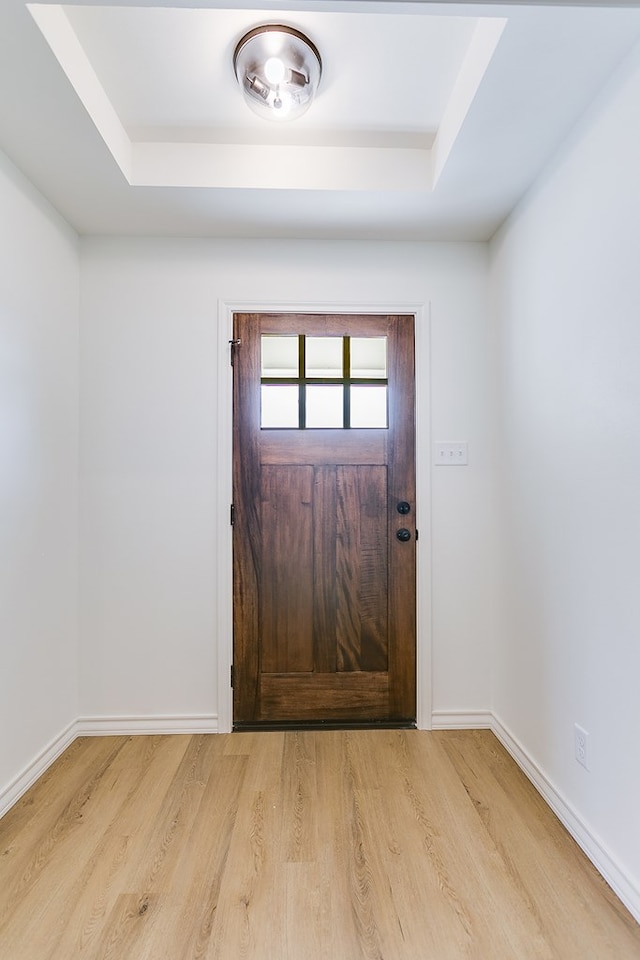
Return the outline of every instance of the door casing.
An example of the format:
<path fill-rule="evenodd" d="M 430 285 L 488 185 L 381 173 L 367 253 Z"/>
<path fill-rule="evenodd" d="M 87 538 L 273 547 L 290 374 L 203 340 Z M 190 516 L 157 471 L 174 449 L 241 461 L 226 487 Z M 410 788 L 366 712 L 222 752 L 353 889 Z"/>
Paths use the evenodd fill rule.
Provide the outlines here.
<path fill-rule="evenodd" d="M 233 721 L 233 692 L 230 685 L 230 676 L 233 659 L 233 573 L 230 507 L 232 499 L 233 429 L 233 381 L 230 354 L 234 313 L 308 313 L 415 314 L 416 389 L 416 454 L 417 524 L 420 534 L 417 552 L 418 603 L 417 608 L 417 688 L 416 717 L 418 729 L 431 729 L 432 713 L 431 570 L 430 407 L 430 313 L 428 304 L 399 302 L 391 303 L 293 303 L 220 300 L 218 306 L 218 323 L 217 464 L 216 520 L 217 590 L 216 620 L 218 677 L 217 682 L 218 705 L 217 728 L 219 733 L 231 732 Z"/>

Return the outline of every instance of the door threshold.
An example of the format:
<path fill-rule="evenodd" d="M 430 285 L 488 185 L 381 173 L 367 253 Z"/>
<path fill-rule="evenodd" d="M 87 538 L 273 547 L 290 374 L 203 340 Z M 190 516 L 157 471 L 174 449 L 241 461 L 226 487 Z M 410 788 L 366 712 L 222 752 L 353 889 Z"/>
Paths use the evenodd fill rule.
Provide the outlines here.
<path fill-rule="evenodd" d="M 312 721 L 237 722 L 233 724 L 233 732 L 296 731 L 309 731 L 330 730 L 334 731 L 363 730 L 371 730 L 416 729 L 416 720 L 367 720 L 357 721 L 319 720 Z"/>

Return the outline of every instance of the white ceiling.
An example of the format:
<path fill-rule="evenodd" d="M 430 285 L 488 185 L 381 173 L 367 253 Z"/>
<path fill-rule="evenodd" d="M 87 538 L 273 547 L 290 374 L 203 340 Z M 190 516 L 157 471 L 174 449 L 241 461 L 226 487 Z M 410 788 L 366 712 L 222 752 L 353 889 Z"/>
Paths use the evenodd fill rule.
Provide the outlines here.
<path fill-rule="evenodd" d="M 191 128 L 207 139 L 248 133 L 261 139 L 288 133 L 289 138 L 315 131 L 393 131 L 413 133 L 436 129 L 470 42 L 475 23 L 473 18 L 390 14 L 367 17 L 356 13 L 274 12 L 275 22 L 291 21 L 313 39 L 322 52 L 324 66 L 321 93 L 312 111 L 291 125 L 259 121 L 242 104 L 231 65 L 235 43 L 253 24 L 265 22 L 265 11 L 252 10 L 66 6 L 66 15 L 116 112 L 127 130 L 154 128 Z"/>
<path fill-rule="evenodd" d="M 245 8 L 232 0 L 139 0 L 67 2 L 3 0 L 0 6 L 0 146 L 80 233 L 257 237 L 315 237 L 415 239 L 487 239 L 510 211 L 630 49 L 640 38 L 640 10 L 634 2 L 624 7 L 342 0 L 294 0 Z M 305 116 L 289 124 L 270 123 L 253 114 L 244 103 L 233 73 L 232 56 L 237 40 L 257 23 L 284 22 L 305 31 L 321 51 L 324 71 L 317 99 Z"/>

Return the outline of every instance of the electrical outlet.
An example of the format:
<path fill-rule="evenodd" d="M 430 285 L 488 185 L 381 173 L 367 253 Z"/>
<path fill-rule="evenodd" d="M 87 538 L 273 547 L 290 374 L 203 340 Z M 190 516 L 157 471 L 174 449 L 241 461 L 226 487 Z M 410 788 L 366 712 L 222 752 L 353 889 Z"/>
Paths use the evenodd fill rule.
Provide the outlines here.
<path fill-rule="evenodd" d="M 587 731 L 582 728 L 579 724 L 574 723 L 574 735 L 575 757 L 577 761 L 587 770 L 589 770 L 589 752 L 588 747 L 589 735 Z"/>

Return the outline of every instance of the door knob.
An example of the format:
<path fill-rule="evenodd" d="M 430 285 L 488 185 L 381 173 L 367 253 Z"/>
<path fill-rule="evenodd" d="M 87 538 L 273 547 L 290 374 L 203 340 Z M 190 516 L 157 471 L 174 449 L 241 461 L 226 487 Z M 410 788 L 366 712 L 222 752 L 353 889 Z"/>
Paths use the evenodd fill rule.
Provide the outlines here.
<path fill-rule="evenodd" d="M 396 535 L 397 539 L 402 542 L 408 542 L 411 538 L 411 532 L 406 528 L 401 528 L 397 530 Z"/>
<path fill-rule="evenodd" d="M 397 512 L 402 515 L 405 515 L 409 513 L 411 508 L 409 503 L 406 501 L 400 501 L 397 505 Z"/>

